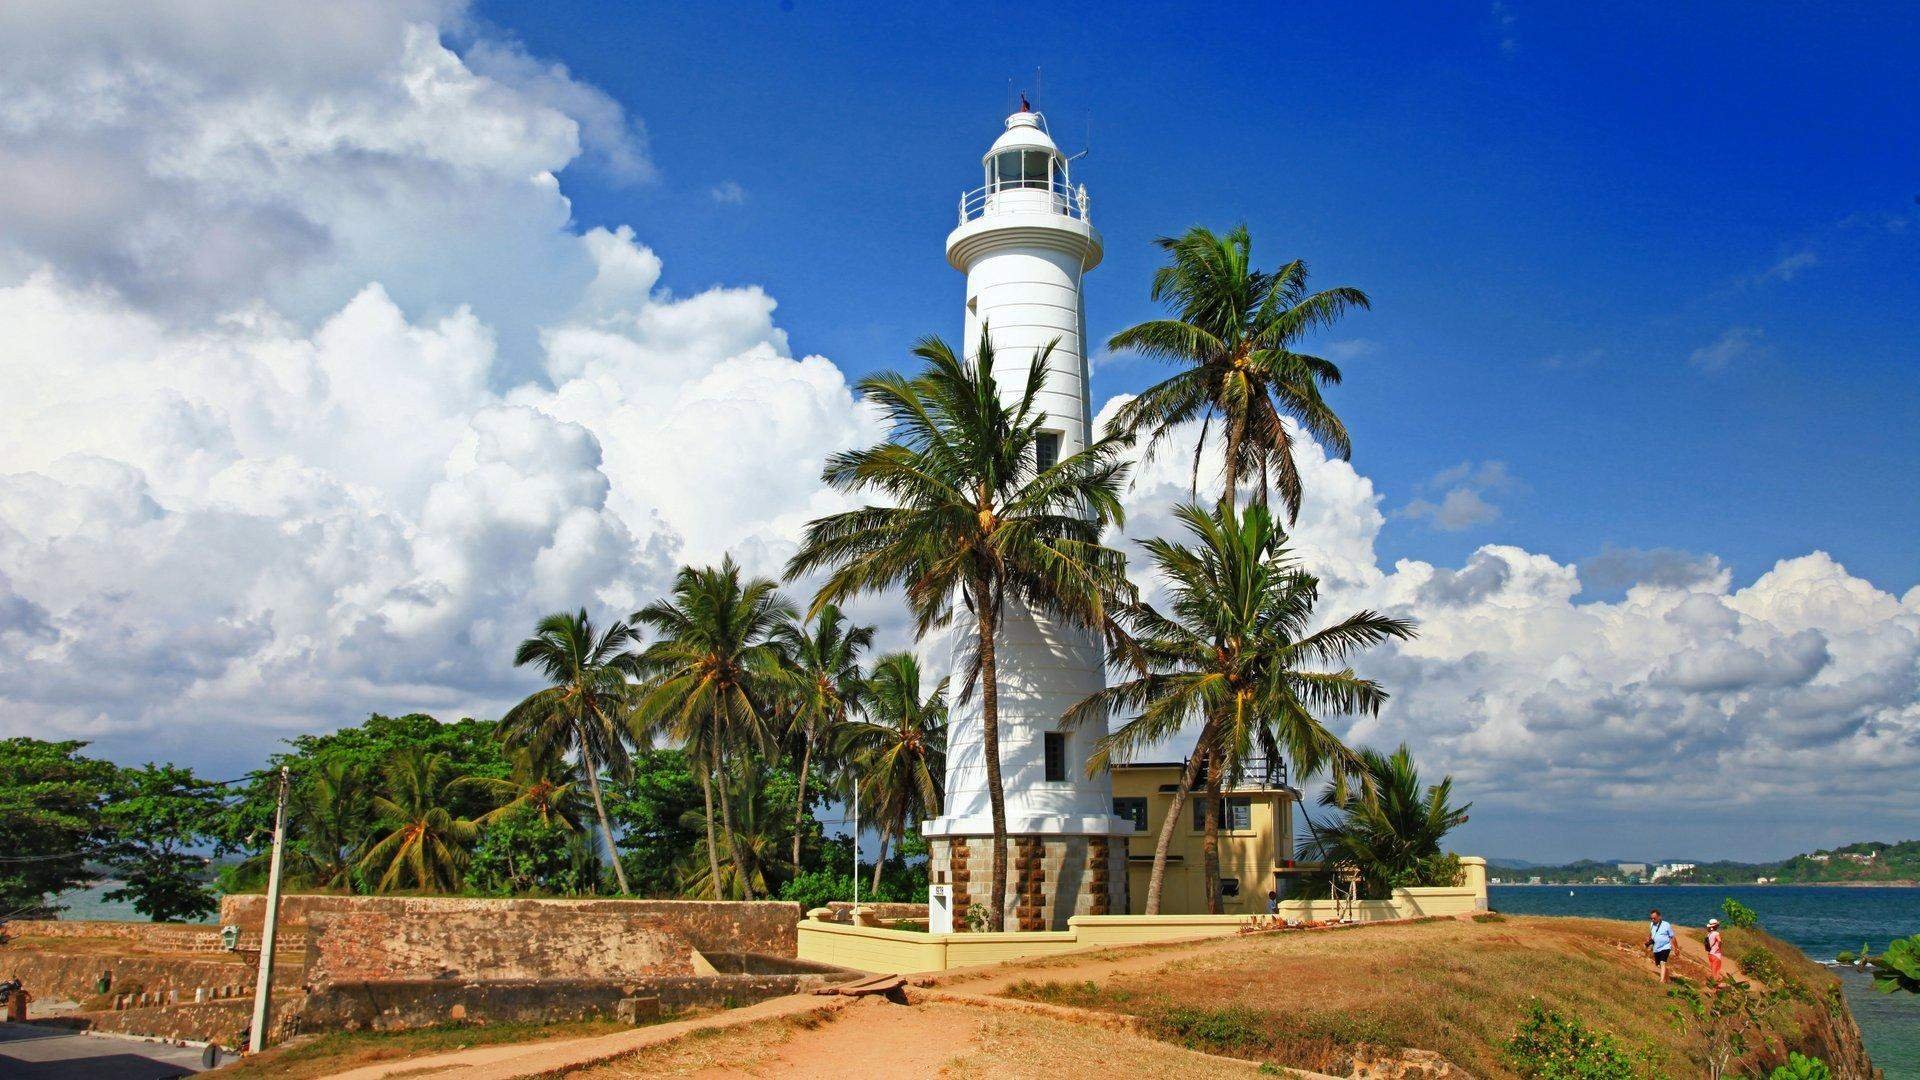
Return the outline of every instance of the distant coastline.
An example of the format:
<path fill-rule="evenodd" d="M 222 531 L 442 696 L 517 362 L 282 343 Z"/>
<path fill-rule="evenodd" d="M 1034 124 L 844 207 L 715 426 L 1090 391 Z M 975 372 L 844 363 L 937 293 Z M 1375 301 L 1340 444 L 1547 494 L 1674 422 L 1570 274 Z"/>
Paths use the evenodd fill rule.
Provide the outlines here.
<path fill-rule="evenodd" d="M 1770 882 L 1695 882 L 1662 880 L 1657 882 L 1539 882 L 1509 881 L 1504 879 L 1492 885 L 1501 888 L 1642 888 L 1655 886 L 1662 887 L 1711 889 L 1731 887 L 1752 888 L 1796 888 L 1811 887 L 1834 888 L 1920 888 L 1920 880 L 1904 879 L 1874 880 Z"/>

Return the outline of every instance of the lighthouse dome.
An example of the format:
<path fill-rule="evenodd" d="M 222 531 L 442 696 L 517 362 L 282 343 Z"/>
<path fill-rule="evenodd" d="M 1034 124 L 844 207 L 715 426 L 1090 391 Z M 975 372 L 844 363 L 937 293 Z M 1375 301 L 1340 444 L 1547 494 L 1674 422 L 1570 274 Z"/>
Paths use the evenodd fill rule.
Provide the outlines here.
<path fill-rule="evenodd" d="M 1057 146 L 1046 131 L 1039 114 L 1028 110 L 1023 110 L 1010 115 L 1005 122 L 1006 129 L 994 143 L 988 153 L 989 157 L 1004 150 L 1017 149 L 1037 149 L 1057 154 Z"/>

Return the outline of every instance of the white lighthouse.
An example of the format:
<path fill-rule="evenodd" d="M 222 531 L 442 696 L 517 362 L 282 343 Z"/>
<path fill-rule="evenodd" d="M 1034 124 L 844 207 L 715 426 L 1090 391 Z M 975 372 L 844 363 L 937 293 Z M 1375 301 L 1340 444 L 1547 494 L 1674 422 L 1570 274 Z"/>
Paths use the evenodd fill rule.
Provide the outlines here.
<path fill-rule="evenodd" d="M 982 329 L 990 334 L 1002 395 L 1018 398 L 1036 353 L 1053 342 L 1039 404 L 1048 416 L 1039 452 L 1043 465 L 1085 448 L 1092 435 L 1082 278 L 1102 260 L 1102 240 L 1089 221 L 1087 191 L 1070 183 L 1069 168 L 1038 115 L 1022 103 L 984 157 L 984 185 L 960 199 L 958 224 L 945 241 L 948 262 L 967 276 L 963 344 L 967 359 L 977 362 Z M 1113 816 L 1111 781 L 1104 771 L 1089 778 L 1085 762 L 1105 726 L 1087 723 L 1069 730 L 1060 721 L 1068 709 L 1104 686 L 1103 648 L 1097 633 L 1041 618 L 1010 603 L 998 633 L 999 742 L 1009 841 L 1006 927 L 1020 930 L 1065 929 L 1071 915 L 1127 912 L 1127 839 L 1133 826 Z M 978 687 L 962 704 L 956 680 L 949 730 L 944 814 L 923 826 L 931 848 L 933 932 L 965 920 L 968 907 L 990 903 L 992 827 Z M 963 615 L 950 637 L 955 649 L 946 670 L 958 673 L 974 629 Z"/>

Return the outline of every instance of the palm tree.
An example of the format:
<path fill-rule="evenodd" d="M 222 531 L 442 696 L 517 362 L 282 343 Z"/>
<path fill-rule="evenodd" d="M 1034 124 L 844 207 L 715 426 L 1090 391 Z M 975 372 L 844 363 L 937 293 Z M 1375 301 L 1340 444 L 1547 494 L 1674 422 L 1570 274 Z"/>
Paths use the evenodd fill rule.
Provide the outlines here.
<path fill-rule="evenodd" d="M 982 702 L 982 733 L 994 839 L 990 928 L 1004 928 L 1007 836 L 999 746 L 996 634 L 1007 602 L 1078 625 L 1110 629 L 1105 598 L 1128 591 L 1122 554 L 1099 543 L 1104 527 L 1124 520 L 1120 496 L 1126 473 L 1117 439 L 1103 439 L 1041 471 L 1037 467 L 1036 445 L 1048 418 L 1036 405 L 1053 345 L 1040 349 L 1014 402 L 1003 402 L 995 379 L 992 340 L 983 332 L 976 362 L 968 364 L 937 338 L 924 338 L 912 352 L 927 365 L 916 377 L 887 372 L 864 378 L 859 387 L 893 422 L 893 439 L 870 449 L 835 454 L 822 474 L 839 491 L 871 491 L 886 502 L 814 520 L 786 571 L 791 578 L 827 567 L 832 571 L 813 602 L 816 610 L 865 592 L 902 586 L 921 635 L 950 622 L 957 599 L 974 618 L 976 643 L 960 684 L 963 701 L 978 680 Z"/>
<path fill-rule="evenodd" d="M 879 854 L 875 864 L 872 888 L 877 892 L 890 838 L 905 836 L 909 821 L 938 816 L 941 811 L 940 780 L 944 772 L 947 715 L 946 680 L 939 682 L 926 697 L 921 698 L 921 673 L 916 658 L 909 652 L 895 652 L 878 658 L 868 686 L 869 719 L 850 721 L 841 729 L 841 749 L 853 760 L 862 793 L 881 827 Z"/>
<path fill-rule="evenodd" d="M 584 810 L 578 790 L 563 759 L 551 754 L 541 755 L 528 746 L 508 749 L 510 773 L 507 778 L 472 776 L 461 778 L 460 785 L 476 792 L 495 808 L 475 819 L 478 824 L 490 824 L 526 810 L 543 825 L 572 833 L 580 829 Z"/>
<path fill-rule="evenodd" d="M 1342 662 L 1356 651 L 1388 639 L 1414 636 L 1413 624 L 1365 610 L 1309 634 L 1319 581 L 1294 564 L 1267 508 L 1255 504 L 1239 515 L 1229 504 L 1208 511 L 1192 503 L 1175 510 L 1193 541 L 1186 545 L 1155 537 L 1142 545 L 1168 589 L 1168 614 L 1140 601 L 1124 604 L 1116 614 L 1133 635 L 1140 673 L 1091 696 L 1068 712 L 1068 723 L 1121 715 L 1134 717 L 1098 743 L 1088 769 L 1104 768 L 1115 752 L 1124 757 L 1169 738 L 1198 720 L 1199 734 L 1158 836 L 1145 913 L 1158 915 L 1168 851 L 1185 800 L 1204 766 L 1207 786 L 1205 854 L 1209 910 L 1219 914 L 1217 832 L 1222 785 L 1256 749 L 1290 758 L 1296 776 L 1329 767 L 1344 790 L 1345 773 L 1358 761 L 1315 713 L 1375 713 L 1389 696 L 1380 686 L 1347 670 L 1311 670 L 1307 664 Z"/>
<path fill-rule="evenodd" d="M 620 894 L 630 892 L 605 809 L 598 775 L 602 765 L 621 775 L 628 762 L 622 713 L 631 695 L 632 646 L 637 640 L 629 624 L 617 621 L 598 636 L 584 608 L 576 614 L 557 613 L 540 620 L 534 636 L 522 641 L 515 654 L 515 666 L 537 665 L 550 685 L 515 705 L 500 721 L 499 730 L 508 747 L 525 749 L 537 756 L 562 756 L 577 752 L 580 770 L 587 784 Z"/>
<path fill-rule="evenodd" d="M 743 867 L 741 847 L 731 841 L 734 828 L 726 763 L 737 751 L 769 751 L 771 740 L 766 719 L 767 707 L 779 689 L 781 652 L 774 639 L 780 625 L 797 617 L 797 611 L 778 594 L 776 582 L 762 577 L 743 581 L 741 569 L 729 555 L 718 568 L 682 568 L 669 596 L 634 613 L 633 621 L 654 631 L 658 639 L 640 655 L 638 666 L 645 681 L 634 717 L 635 734 L 661 731 L 683 743 L 700 774 L 705 802 L 710 879 L 719 881 L 719 846 L 713 823 L 714 791 L 718 788 L 721 822 L 747 900 L 755 896 L 756 883 Z"/>
<path fill-rule="evenodd" d="M 1284 417 L 1290 417 L 1344 459 L 1352 452 L 1346 428 L 1323 399 L 1320 387 L 1340 382 L 1339 368 L 1328 360 L 1293 349 L 1308 331 L 1328 326 L 1352 308 L 1370 306 L 1365 293 L 1345 286 L 1308 293 L 1306 265 L 1296 259 L 1271 274 L 1251 268 L 1249 235 L 1243 224 L 1222 236 L 1196 225 L 1181 236 L 1158 239 L 1170 262 L 1155 273 L 1151 296 L 1170 305 L 1173 317 L 1140 323 L 1111 337 L 1110 349 L 1132 351 L 1184 365 L 1181 371 L 1144 391 L 1117 411 L 1108 430 L 1130 437 L 1149 431 L 1147 454 L 1178 425 L 1200 417 L 1202 426 L 1194 457 L 1194 489 L 1197 497 L 1200 455 L 1216 413 L 1222 421 L 1225 439 L 1225 502 L 1235 503 L 1238 481 L 1258 477 L 1257 501 L 1265 504 L 1269 485 L 1276 482 L 1290 521 L 1297 519 L 1303 494 Z"/>
<path fill-rule="evenodd" d="M 1446 776 L 1437 784 L 1423 787 L 1407 746 L 1403 743 L 1391 757 L 1365 747 L 1358 752 L 1370 791 L 1362 792 L 1328 785 L 1320 797 L 1320 804 L 1338 810 L 1340 817 L 1326 825 L 1309 824 L 1308 857 L 1331 865 L 1346 864 L 1359 868 L 1364 892 L 1370 898 L 1387 897 L 1395 887 L 1447 883 L 1425 880 L 1442 854 L 1441 842 L 1447 833 L 1467 821 L 1471 803 L 1456 807 L 1450 803 L 1452 777 Z"/>
<path fill-rule="evenodd" d="M 362 841 L 365 823 L 372 807 L 365 775 L 356 764 L 340 756 L 323 761 L 303 778 L 291 791 L 290 817 L 302 839 L 294 848 L 302 853 L 304 872 L 310 883 L 321 888 L 343 887 L 349 892 L 353 892 L 353 853 Z"/>
<path fill-rule="evenodd" d="M 802 826 L 807 812 L 807 787 L 816 742 L 831 741 L 840 726 L 860 707 L 865 682 L 859 658 L 873 644 L 874 627 L 849 626 L 837 605 L 823 605 L 811 625 L 792 620 L 781 625 L 774 635 L 783 652 L 783 675 L 800 743 L 800 760 L 791 853 L 792 873 L 797 876 L 801 871 Z"/>
<path fill-rule="evenodd" d="M 705 865 L 696 857 L 686 857 L 677 863 L 683 894 L 691 898 L 724 899 L 751 899 L 757 895 L 774 895 L 781 868 L 782 823 L 772 804 L 765 766 L 758 757 L 747 757 L 740 762 L 736 776 L 726 784 L 733 789 L 730 803 L 736 810 L 731 826 L 718 838 L 724 856 Z M 709 829 L 710 811 L 692 810 L 681 816 L 681 826 L 690 829 Z"/>
<path fill-rule="evenodd" d="M 454 766 L 448 755 L 428 753 L 415 746 L 399 752 L 385 767 L 386 793 L 372 798 L 374 810 L 391 831 L 371 846 L 357 865 L 363 875 L 379 874 L 375 889 L 383 894 L 401 886 L 425 892 L 457 892 L 468 858 L 467 846 L 477 837 L 478 827 L 473 821 L 456 817 L 449 807 L 454 803 Z"/>

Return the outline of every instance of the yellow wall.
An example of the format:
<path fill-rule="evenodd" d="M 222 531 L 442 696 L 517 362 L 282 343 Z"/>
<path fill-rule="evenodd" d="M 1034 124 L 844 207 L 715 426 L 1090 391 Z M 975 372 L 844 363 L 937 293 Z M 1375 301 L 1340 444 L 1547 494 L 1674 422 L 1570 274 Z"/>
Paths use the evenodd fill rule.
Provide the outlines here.
<path fill-rule="evenodd" d="M 1276 888 L 1275 869 L 1293 854 L 1292 796 L 1275 788 L 1226 793 L 1228 798 L 1249 799 L 1251 829 L 1240 831 L 1221 830 L 1219 852 L 1222 878 L 1239 878 L 1240 894 L 1222 900 L 1227 914 L 1265 914 L 1267 891 Z M 1151 859 L 1163 821 L 1172 801 L 1172 793 L 1158 790 L 1164 785 L 1179 783 L 1179 766 L 1124 766 L 1111 770 L 1115 798 L 1146 797 L 1148 815 L 1147 830 L 1131 837 L 1129 852 L 1129 912 L 1143 913 L 1151 874 Z M 1176 914 L 1205 911 L 1203 860 L 1204 831 L 1193 828 L 1193 797 L 1183 802 L 1169 855 L 1161 907 L 1163 913 Z"/>
<path fill-rule="evenodd" d="M 1236 934 L 1251 920 L 1247 915 L 1172 914 L 1155 916 L 1134 915 L 1074 916 L 1067 931 L 939 934 L 856 926 L 811 919 L 801 920 L 798 929 L 798 958 L 871 972 L 904 974 L 936 971 L 1107 946 Z M 1467 882 L 1459 887 L 1397 889 L 1389 900 L 1360 901 L 1343 912 L 1329 899 L 1296 900 L 1283 903 L 1279 916 L 1292 921 L 1334 921 L 1344 914 L 1361 922 L 1423 917 L 1466 915 L 1486 908 L 1484 859 L 1463 856 Z"/>

